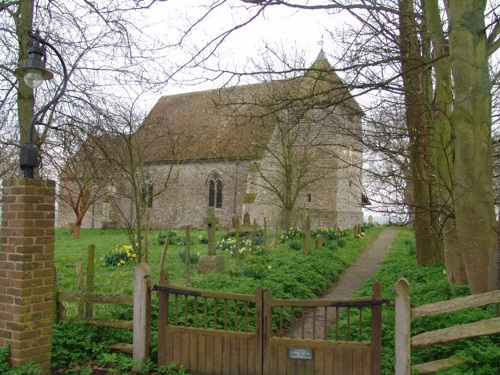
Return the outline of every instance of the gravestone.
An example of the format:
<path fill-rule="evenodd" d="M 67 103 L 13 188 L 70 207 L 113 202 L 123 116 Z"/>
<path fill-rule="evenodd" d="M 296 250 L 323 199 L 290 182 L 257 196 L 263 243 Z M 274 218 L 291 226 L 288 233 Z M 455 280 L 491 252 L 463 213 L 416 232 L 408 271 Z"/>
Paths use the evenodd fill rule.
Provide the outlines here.
<path fill-rule="evenodd" d="M 207 216 L 204 220 L 205 224 L 207 224 L 208 240 L 208 255 L 216 255 L 215 247 L 216 237 L 216 225 L 217 225 L 219 221 L 217 217 L 215 215 L 215 209 L 213 208 L 209 208 L 207 212 Z"/>
<path fill-rule="evenodd" d="M 228 235 L 233 236 L 237 235 L 236 234 L 236 225 L 238 225 L 239 230 L 239 234 L 240 236 L 244 236 L 251 235 L 254 231 L 254 225 L 252 225 L 249 213 L 247 211 L 244 215 L 242 225 L 239 225 L 239 219 L 235 214 L 232 219 L 233 228 L 234 229 L 230 231 L 229 230 Z M 261 228 L 257 226 L 256 231 L 257 235 L 262 235 L 263 231 L 262 228 Z"/>
<path fill-rule="evenodd" d="M 315 249 L 317 250 L 321 250 L 323 246 L 323 239 L 320 233 L 316 236 L 315 243 Z"/>
<path fill-rule="evenodd" d="M 225 266 L 225 260 L 223 255 L 217 255 L 215 247 L 216 237 L 216 227 L 219 221 L 215 214 L 215 208 L 209 208 L 207 212 L 207 216 L 204 221 L 207 225 L 208 251 L 208 255 L 203 255 L 199 258 L 198 265 L 198 271 L 203 274 L 208 274 L 216 272 L 222 270 Z"/>
<path fill-rule="evenodd" d="M 245 212 L 243 219 L 243 227 L 247 227 L 247 228 L 251 226 L 250 216 L 248 212 Z"/>

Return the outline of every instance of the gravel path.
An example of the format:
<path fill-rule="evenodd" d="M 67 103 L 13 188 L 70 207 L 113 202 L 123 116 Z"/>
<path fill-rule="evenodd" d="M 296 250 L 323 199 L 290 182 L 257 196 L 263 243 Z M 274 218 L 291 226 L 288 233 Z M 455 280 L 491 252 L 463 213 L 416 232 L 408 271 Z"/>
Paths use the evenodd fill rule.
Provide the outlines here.
<path fill-rule="evenodd" d="M 326 294 L 320 297 L 322 299 L 329 299 L 333 300 L 350 298 L 353 292 L 362 288 L 367 280 L 379 267 L 380 263 L 386 256 L 392 242 L 398 234 L 398 230 L 388 229 L 380 234 L 378 238 L 367 247 L 364 252 L 358 257 L 354 263 L 341 274 L 338 281 L 333 284 L 331 290 Z M 316 338 L 320 339 L 324 339 L 324 309 L 318 308 L 316 311 Z M 311 312 L 306 315 L 305 325 L 304 338 L 312 338 L 313 330 L 313 314 Z M 327 326 L 329 327 L 335 319 L 335 308 L 328 308 Z M 294 331 L 294 337 L 302 337 L 302 328 L 300 320 L 296 325 Z"/>

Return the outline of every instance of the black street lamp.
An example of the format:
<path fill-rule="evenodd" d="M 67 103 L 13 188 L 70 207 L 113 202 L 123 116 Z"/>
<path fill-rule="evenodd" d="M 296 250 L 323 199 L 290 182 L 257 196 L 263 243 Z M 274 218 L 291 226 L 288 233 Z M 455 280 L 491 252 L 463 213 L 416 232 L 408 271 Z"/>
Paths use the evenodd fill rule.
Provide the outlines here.
<path fill-rule="evenodd" d="M 46 69 L 45 65 L 46 59 L 45 52 L 42 45 L 49 47 L 56 55 L 60 61 L 63 71 L 63 80 L 52 100 L 51 100 L 34 114 L 29 125 L 29 133 L 28 140 L 22 147 L 20 153 L 20 167 L 24 172 L 24 178 L 34 178 L 34 170 L 38 165 L 38 152 L 37 148 L 33 143 L 34 126 L 37 118 L 48 110 L 52 105 L 56 103 L 63 94 L 66 89 L 68 79 L 67 74 L 67 68 L 61 55 L 52 44 L 41 38 L 38 31 L 34 32 L 28 29 L 28 34 L 33 40 L 33 45 L 28 48 L 28 59 L 25 60 L 23 66 L 15 70 L 16 75 L 24 78 L 25 83 L 32 88 L 36 88 L 40 86 L 44 80 L 49 80 L 53 78 L 53 73 Z"/>

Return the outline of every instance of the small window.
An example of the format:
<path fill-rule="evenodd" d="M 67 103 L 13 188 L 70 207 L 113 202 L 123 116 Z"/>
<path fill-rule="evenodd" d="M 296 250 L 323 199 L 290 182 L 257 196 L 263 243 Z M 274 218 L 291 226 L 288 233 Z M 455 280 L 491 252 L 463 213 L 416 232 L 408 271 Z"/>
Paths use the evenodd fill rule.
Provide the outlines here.
<path fill-rule="evenodd" d="M 209 207 L 218 208 L 222 208 L 222 190 L 223 184 L 219 174 L 214 171 L 210 176 L 208 183 L 209 187 L 209 195 L 208 199 Z"/>
<path fill-rule="evenodd" d="M 312 196 L 309 192 L 307 195 L 307 202 L 311 202 L 312 200 Z"/>

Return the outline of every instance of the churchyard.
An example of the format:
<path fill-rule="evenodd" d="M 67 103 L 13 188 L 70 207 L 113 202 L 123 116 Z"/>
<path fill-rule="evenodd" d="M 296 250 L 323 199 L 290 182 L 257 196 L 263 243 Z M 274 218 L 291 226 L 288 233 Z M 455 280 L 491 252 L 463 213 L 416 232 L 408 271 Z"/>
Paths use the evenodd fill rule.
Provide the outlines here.
<path fill-rule="evenodd" d="M 185 231 L 151 231 L 149 260 L 153 284 L 157 283 L 160 270 L 160 261 L 166 239 L 171 238 L 165 262 L 171 284 L 192 286 L 201 289 L 253 294 L 258 285 L 273 289 L 273 293 L 283 298 L 296 299 L 312 298 L 326 292 L 339 275 L 386 227 L 377 226 L 363 230 L 364 235 L 353 236 L 351 231 L 345 231 L 339 246 L 328 242 L 329 229 L 323 229 L 324 247 L 320 250 L 312 250 L 311 255 L 304 255 L 301 244 L 302 232 L 298 229 L 292 230 L 287 239 L 278 234 L 275 248 L 263 249 L 261 240 L 254 240 L 254 253 L 250 253 L 250 242 L 242 239 L 242 252 L 239 260 L 232 251 L 235 238 L 228 237 L 226 232 L 216 231 L 216 253 L 223 255 L 226 261 L 224 270 L 208 275 L 198 273 L 196 264 L 200 256 L 208 254 L 207 230 L 191 230 L 191 260 L 188 279 L 186 275 L 185 248 Z M 66 230 L 58 229 L 56 233 L 56 266 L 60 290 L 77 290 L 78 281 L 74 265 L 87 262 L 87 247 L 95 243 L 95 292 L 131 295 L 135 258 L 126 244 L 126 236 L 119 230 L 82 230 L 82 237 L 75 241 Z M 105 369 L 111 373 L 130 374 L 134 363 L 129 355 L 109 350 L 108 344 L 115 342 L 131 342 L 131 332 L 78 324 L 74 320 L 79 311 L 76 304 L 66 304 L 66 317 L 69 321 L 54 325 L 53 370 L 63 374 L 99 373 L 97 369 Z M 389 255 L 378 270 L 355 296 L 368 296 L 375 281 L 380 280 L 384 297 L 393 302 L 395 298 L 394 284 L 402 276 L 410 281 L 412 304 L 419 305 L 451 299 L 469 294 L 465 289 L 450 290 L 442 265 L 417 267 L 415 257 L 414 237 L 411 230 L 401 229 Z M 412 362 L 419 363 L 455 355 L 466 359 L 466 363 L 453 370 L 444 370 L 439 374 L 494 374 L 499 369 L 500 337 L 494 335 L 450 343 L 412 351 Z M 457 324 L 463 324 L 495 316 L 494 306 L 487 308 L 475 308 L 436 317 L 423 318 L 411 327 L 413 333 Z M 382 353 L 382 374 L 394 374 L 394 309 L 389 306 L 383 308 Z M 94 317 L 121 319 L 132 319 L 131 306 L 107 305 L 94 305 Z M 182 368 L 178 373 L 172 367 L 158 369 L 152 362 L 143 367 L 143 373 L 183 374 Z M 153 317 L 152 354 L 156 355 L 156 321 Z M 153 292 L 153 311 L 157 311 L 157 296 Z M 277 236 L 273 233 L 269 235 L 270 242 Z"/>
<path fill-rule="evenodd" d="M 218 292 L 228 292 L 252 295 L 259 286 L 273 291 L 273 297 L 293 300 L 312 299 L 327 292 L 340 275 L 386 227 L 372 225 L 341 231 L 323 227 L 306 235 L 300 228 L 292 228 L 286 237 L 280 232 L 266 231 L 266 239 L 248 232 L 240 238 L 239 251 L 235 251 L 236 239 L 225 231 L 216 231 L 211 245 L 207 229 L 190 230 L 188 239 L 185 231 L 161 230 L 150 231 L 147 237 L 149 244 L 148 261 L 151 267 L 151 284 L 158 284 L 165 243 L 169 242 L 164 264 L 171 284 Z M 158 353 L 158 293 L 152 292 L 152 308 L 151 360 L 143 361 L 139 372 L 131 355 L 111 348 L 117 343 L 123 348 L 132 343 L 132 331 L 128 329 L 104 328 L 93 323 L 78 322 L 78 316 L 83 317 L 91 310 L 92 319 L 110 319 L 130 322 L 134 316 L 132 304 L 88 304 L 81 302 L 64 302 L 64 310 L 58 310 L 60 321 L 53 325 L 52 374 L 186 374 L 174 364 L 160 368 L 155 364 Z M 56 229 L 55 265 L 59 291 L 78 293 L 84 289 L 89 276 L 84 272 L 90 260 L 93 267 L 93 291 L 103 295 L 108 302 L 121 295 L 130 297 L 133 291 L 134 269 L 137 263 L 137 256 L 122 230 L 83 229 L 80 239 L 75 240 L 67 229 Z M 382 375 L 395 374 L 395 284 L 402 276 L 409 281 L 412 306 L 419 306 L 469 295 L 465 287 L 450 289 L 442 263 L 427 268 L 416 265 L 414 234 L 410 228 L 399 228 L 399 234 L 382 266 L 366 283 L 364 288 L 356 293 L 356 297 L 371 296 L 374 281 L 381 281 L 383 298 L 389 302 L 382 308 Z M 458 367 L 438 372 L 445 375 L 468 374 L 490 375 L 500 371 L 500 336 L 496 334 L 411 350 L 411 362 L 415 364 L 451 357 L 457 358 Z M 498 313 L 498 305 L 481 306 L 412 321 L 411 334 L 416 335 L 422 332 L 494 318 Z M 353 313 L 341 315 L 337 324 L 344 333 L 352 328 L 352 334 L 366 340 L 365 333 L 370 334 L 371 314 L 365 314 L 361 317 Z M 209 253 L 213 244 L 216 254 L 224 258 L 224 268 L 211 274 L 198 273 L 198 261 Z M 37 374 L 37 368 L 29 365 L 19 369 L 9 370 L 5 360 L 8 354 L 3 347 L 0 353 L 0 368 L 7 374 Z M 289 327 L 291 317 L 286 315 L 280 322 L 272 322 L 277 326 Z M 189 241 L 190 262 L 186 262 L 186 241 Z M 311 250 L 304 251 L 304 237 L 308 242 Z M 94 256 L 90 258 L 88 249 L 93 247 Z M 253 325 L 253 318 L 249 318 L 249 326 Z"/>

